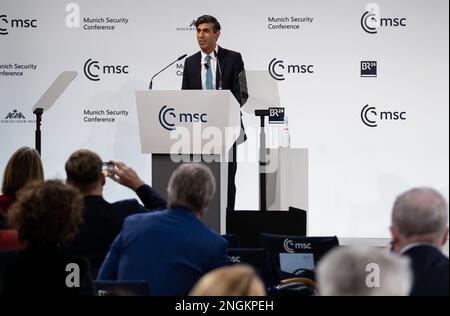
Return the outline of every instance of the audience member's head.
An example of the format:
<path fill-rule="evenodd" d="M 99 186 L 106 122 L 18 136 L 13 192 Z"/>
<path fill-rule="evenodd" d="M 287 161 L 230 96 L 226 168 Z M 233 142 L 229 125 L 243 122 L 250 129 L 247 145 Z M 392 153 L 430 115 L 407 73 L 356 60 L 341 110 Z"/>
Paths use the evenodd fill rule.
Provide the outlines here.
<path fill-rule="evenodd" d="M 4 171 L 2 187 L 2 193 L 15 200 L 17 192 L 27 184 L 36 181 L 44 181 L 44 175 L 43 168 L 39 153 L 35 149 L 28 147 L 21 147 L 13 153 L 8 162 Z"/>
<path fill-rule="evenodd" d="M 237 264 L 216 269 L 206 274 L 199 280 L 190 293 L 191 296 L 264 296 L 267 294 L 263 283 L 252 267 L 244 264 Z"/>
<path fill-rule="evenodd" d="M 320 262 L 317 269 L 317 275 L 320 294 L 324 296 L 405 296 L 409 294 L 412 280 L 409 264 L 409 259 L 392 254 L 388 254 L 385 250 L 379 248 L 354 246 L 336 248 L 324 257 Z"/>
<path fill-rule="evenodd" d="M 414 188 L 398 196 L 393 207 L 391 232 L 393 239 L 393 249 L 399 253 L 406 246 L 413 243 L 422 242 L 430 243 L 440 247 L 444 244 L 448 235 L 448 207 L 446 202 L 440 193 L 433 189 L 425 188 Z"/>
<path fill-rule="evenodd" d="M 187 164 L 184 164 L 177 168 L 171 176 L 168 185 L 168 207 L 183 207 L 191 209 L 200 216 L 204 214 L 215 193 L 215 179 L 209 168 L 199 163 L 191 163 Z"/>
<path fill-rule="evenodd" d="M 102 172 L 102 160 L 97 154 L 89 150 L 81 149 L 71 154 L 65 165 L 65 167 L 67 178 L 67 182 L 75 186 L 85 195 L 101 195 L 103 186 L 105 183 L 105 178 Z"/>
<path fill-rule="evenodd" d="M 41 183 L 34 182 L 26 186 L 19 192 L 17 201 L 8 213 L 8 220 L 12 227 L 18 231 L 19 240 L 30 246 L 58 245 L 71 238 L 75 235 L 82 220 L 82 212 L 83 198 L 80 192 L 75 188 L 56 180 L 51 180 Z"/>

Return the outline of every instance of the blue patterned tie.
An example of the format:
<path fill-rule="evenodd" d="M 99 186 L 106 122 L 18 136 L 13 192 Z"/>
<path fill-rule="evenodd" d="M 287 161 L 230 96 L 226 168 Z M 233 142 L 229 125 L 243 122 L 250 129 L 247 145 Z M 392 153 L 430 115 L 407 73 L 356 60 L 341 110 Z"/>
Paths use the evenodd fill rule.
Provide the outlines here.
<path fill-rule="evenodd" d="M 207 68 L 206 71 L 206 79 L 205 86 L 207 90 L 211 90 L 213 89 L 212 82 L 212 78 L 211 61 L 211 56 L 209 55 L 207 56 L 206 57 Z"/>

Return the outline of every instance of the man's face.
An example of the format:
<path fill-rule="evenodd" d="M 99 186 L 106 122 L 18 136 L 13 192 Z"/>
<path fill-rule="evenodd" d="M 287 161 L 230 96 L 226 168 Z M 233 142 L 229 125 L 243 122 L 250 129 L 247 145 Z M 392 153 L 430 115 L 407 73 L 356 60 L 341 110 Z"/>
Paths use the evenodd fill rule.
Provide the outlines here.
<path fill-rule="evenodd" d="M 197 26 L 196 32 L 197 40 L 201 50 L 207 54 L 211 53 L 214 49 L 216 45 L 216 43 L 220 35 L 220 31 L 214 32 L 213 27 L 213 23 L 204 23 Z"/>

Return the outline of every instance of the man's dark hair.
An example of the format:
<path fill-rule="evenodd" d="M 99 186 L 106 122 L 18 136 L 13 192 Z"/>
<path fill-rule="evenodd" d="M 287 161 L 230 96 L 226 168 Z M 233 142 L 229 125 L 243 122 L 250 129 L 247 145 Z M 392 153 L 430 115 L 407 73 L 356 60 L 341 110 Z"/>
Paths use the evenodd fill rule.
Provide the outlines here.
<path fill-rule="evenodd" d="M 212 23 L 213 25 L 213 31 L 216 32 L 221 30 L 221 26 L 217 19 L 214 17 L 210 15 L 202 15 L 196 20 L 195 24 L 196 28 L 201 24 L 208 23 Z"/>
<path fill-rule="evenodd" d="M 76 151 L 70 156 L 65 165 L 65 168 L 67 176 L 67 181 L 71 184 L 77 187 L 84 194 L 95 188 L 97 184 L 101 177 L 102 167 L 102 161 L 100 157 L 95 153 L 88 150 L 82 149 Z"/>

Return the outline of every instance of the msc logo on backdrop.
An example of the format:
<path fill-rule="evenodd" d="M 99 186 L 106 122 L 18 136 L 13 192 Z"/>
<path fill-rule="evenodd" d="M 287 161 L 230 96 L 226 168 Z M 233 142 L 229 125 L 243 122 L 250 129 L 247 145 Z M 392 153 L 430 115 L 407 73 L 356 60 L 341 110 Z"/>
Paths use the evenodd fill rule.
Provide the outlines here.
<path fill-rule="evenodd" d="M 361 74 L 361 77 L 377 77 L 377 61 L 361 61 L 361 66 L 360 70 Z"/>
<path fill-rule="evenodd" d="M 98 61 L 89 59 L 84 63 L 84 73 L 86 77 L 90 80 L 95 81 L 100 81 L 100 75 L 124 74 L 129 74 L 129 65 L 100 65 Z"/>
<path fill-rule="evenodd" d="M 361 119 L 364 124 L 369 127 L 377 127 L 380 120 L 381 121 L 392 121 L 405 120 L 407 119 L 405 111 L 377 111 L 375 107 L 368 104 L 362 108 L 361 113 Z"/>
<path fill-rule="evenodd" d="M 285 239 L 283 243 L 283 246 L 286 251 L 290 253 L 294 253 L 295 251 L 295 249 L 307 250 L 311 250 L 312 248 L 312 247 L 311 243 L 296 243 L 293 241 L 289 239 Z"/>
<path fill-rule="evenodd" d="M 269 63 L 268 70 L 271 76 L 276 80 L 281 81 L 285 80 L 285 74 L 310 74 L 314 73 L 314 65 L 309 65 L 301 64 L 303 65 L 293 64 L 285 65 L 283 60 L 277 60 L 277 58 L 273 58 Z"/>
<path fill-rule="evenodd" d="M 6 14 L 0 14 L 0 35 L 6 35 L 9 33 L 8 29 L 29 28 L 36 28 L 37 26 L 37 19 L 21 19 L 17 18 L 11 19 L 9 20 Z"/>
<path fill-rule="evenodd" d="M 393 18 L 385 18 L 387 17 L 382 18 L 380 15 L 380 9 L 378 5 L 374 3 L 370 3 L 366 6 L 366 10 L 361 18 L 361 26 L 364 31 L 370 34 L 377 34 L 379 27 L 400 27 L 398 26 L 406 27 L 406 18 L 402 17 L 402 18 L 397 17 Z"/>
<path fill-rule="evenodd" d="M 167 130 L 171 131 L 176 129 L 174 122 L 185 123 L 195 123 L 200 122 L 207 123 L 207 113 L 179 113 L 177 121 L 177 115 L 174 108 L 170 108 L 165 104 L 161 109 L 159 113 L 159 121 L 162 127 Z M 168 118 L 172 116 L 172 119 Z"/>

